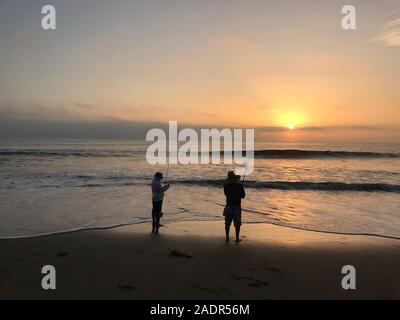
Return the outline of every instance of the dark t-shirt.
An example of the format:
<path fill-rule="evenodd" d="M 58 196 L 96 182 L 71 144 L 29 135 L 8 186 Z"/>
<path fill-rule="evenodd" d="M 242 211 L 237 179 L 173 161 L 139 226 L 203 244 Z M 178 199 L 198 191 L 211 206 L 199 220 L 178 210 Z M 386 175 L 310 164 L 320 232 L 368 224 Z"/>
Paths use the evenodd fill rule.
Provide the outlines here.
<path fill-rule="evenodd" d="M 245 196 L 245 191 L 243 185 L 235 182 L 236 183 L 231 183 L 225 184 L 224 188 L 224 192 L 226 197 L 226 205 L 233 206 L 241 206 L 241 199 L 246 197 Z"/>

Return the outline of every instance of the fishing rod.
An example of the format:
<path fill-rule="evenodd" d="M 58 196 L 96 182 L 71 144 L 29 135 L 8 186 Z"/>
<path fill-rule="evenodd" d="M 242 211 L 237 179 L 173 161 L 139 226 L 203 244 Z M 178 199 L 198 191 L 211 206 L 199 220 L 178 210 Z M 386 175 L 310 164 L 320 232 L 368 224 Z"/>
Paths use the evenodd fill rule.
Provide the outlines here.
<path fill-rule="evenodd" d="M 168 186 L 167 185 L 169 170 L 169 168 L 170 164 L 168 160 L 167 168 L 166 177 L 164 183 L 164 187 Z M 164 213 L 162 212 L 161 211 L 161 215 L 160 217 L 162 218 Z M 167 200 L 169 203 L 168 199 L 167 197 Z M 167 190 L 163 191 L 165 190 L 162 191 L 164 192 Z"/>
<path fill-rule="evenodd" d="M 248 161 L 247 159 L 246 163 L 245 170 L 242 180 L 242 185 L 244 183 L 246 174 L 247 173 Z"/>
<path fill-rule="evenodd" d="M 167 170 L 166 174 L 166 178 L 164 182 L 164 185 L 166 185 L 168 180 L 169 168 L 170 164 L 168 160 Z"/>

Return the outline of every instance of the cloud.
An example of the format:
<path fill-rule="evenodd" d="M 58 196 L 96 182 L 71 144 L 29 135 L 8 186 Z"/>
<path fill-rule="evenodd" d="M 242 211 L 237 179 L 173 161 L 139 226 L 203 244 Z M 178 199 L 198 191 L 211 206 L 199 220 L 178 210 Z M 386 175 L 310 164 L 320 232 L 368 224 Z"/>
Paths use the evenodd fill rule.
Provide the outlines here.
<path fill-rule="evenodd" d="M 275 113 L 280 111 L 280 109 L 273 106 L 267 105 L 262 105 L 258 107 L 258 110 L 264 111 L 275 112 Z"/>
<path fill-rule="evenodd" d="M 56 139 L 145 139 L 146 133 L 149 129 L 160 126 L 162 124 L 147 122 L 131 122 L 112 119 L 101 121 L 92 121 L 54 120 L 32 119 L 20 119 L 6 120 L 0 118 L 0 137 L 5 138 L 15 138 Z"/>
<path fill-rule="evenodd" d="M 218 118 L 218 116 L 214 113 L 210 113 L 202 112 L 204 113 L 199 113 L 203 116 L 209 118 Z"/>
<path fill-rule="evenodd" d="M 389 15 L 394 15 L 400 12 L 400 1 L 398 0 L 393 0 L 389 1 L 389 3 L 387 3 L 388 6 L 393 8 L 389 13 Z"/>
<path fill-rule="evenodd" d="M 286 127 L 272 126 L 267 127 L 263 126 L 265 127 L 259 127 L 255 128 L 256 131 L 261 133 L 268 132 L 281 132 L 290 130 Z"/>
<path fill-rule="evenodd" d="M 212 38 L 212 43 L 218 48 L 233 52 L 244 52 L 250 49 L 250 44 L 247 39 L 241 36 L 231 35 L 224 35 L 226 36 L 221 36 Z"/>
<path fill-rule="evenodd" d="M 74 120 L 72 121 L 86 120 L 107 121 L 111 119 L 116 120 L 134 120 L 140 112 L 134 105 L 110 106 L 105 106 L 80 102 L 77 102 L 65 105 L 29 104 L 0 103 L 0 118 L 5 119 L 44 120 Z"/>
<path fill-rule="evenodd" d="M 60 119 L 73 118 L 73 114 L 68 110 L 64 107 L 55 105 L 53 106 L 48 105 L 36 104 L 30 106 L 24 105 L 2 104 L 0 106 L 0 117 L 3 119 Z"/>
<path fill-rule="evenodd" d="M 359 125 L 350 125 L 346 126 L 324 126 L 326 127 L 319 126 L 315 126 L 301 127 L 296 130 L 309 131 L 319 131 L 326 130 L 324 131 L 333 130 L 331 131 L 338 130 L 354 130 L 367 131 L 378 130 L 382 128 L 377 126 Z"/>
<path fill-rule="evenodd" d="M 77 102 L 72 105 L 80 109 L 87 109 L 85 110 L 91 109 L 95 109 L 99 107 L 91 104 L 90 104 L 78 102 Z"/>
<path fill-rule="evenodd" d="M 313 132 L 332 131 L 346 131 L 350 130 L 359 131 L 374 131 L 384 129 L 383 127 L 363 125 L 350 125 L 348 126 L 308 126 L 295 128 L 295 131 Z M 283 126 L 271 126 L 269 127 L 257 127 L 256 130 L 261 133 L 266 132 L 276 132 L 293 131 L 288 128 Z"/>
<path fill-rule="evenodd" d="M 400 18 L 398 18 L 385 23 L 385 24 L 382 31 L 380 35 L 372 39 L 375 41 L 381 43 L 385 46 L 400 46 Z"/>

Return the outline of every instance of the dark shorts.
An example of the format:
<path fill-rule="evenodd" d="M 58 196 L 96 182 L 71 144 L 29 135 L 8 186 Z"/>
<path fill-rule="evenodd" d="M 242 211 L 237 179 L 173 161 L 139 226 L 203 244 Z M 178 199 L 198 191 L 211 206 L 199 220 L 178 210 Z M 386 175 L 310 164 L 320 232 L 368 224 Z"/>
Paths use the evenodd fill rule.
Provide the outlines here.
<path fill-rule="evenodd" d="M 153 219 L 158 218 L 158 220 L 161 216 L 162 206 L 163 201 L 153 201 L 152 213 L 152 217 Z"/>
<path fill-rule="evenodd" d="M 230 226 L 232 222 L 233 220 L 233 222 L 236 227 L 241 226 L 242 222 L 241 215 L 241 207 L 237 206 L 226 206 L 224 210 L 225 222 L 225 224 Z"/>

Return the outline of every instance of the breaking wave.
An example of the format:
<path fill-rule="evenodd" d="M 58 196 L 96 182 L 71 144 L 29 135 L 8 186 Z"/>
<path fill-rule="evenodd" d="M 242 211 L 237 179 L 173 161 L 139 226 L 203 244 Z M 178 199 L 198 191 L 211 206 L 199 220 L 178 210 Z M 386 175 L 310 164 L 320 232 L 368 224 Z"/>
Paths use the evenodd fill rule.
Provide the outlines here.
<path fill-rule="evenodd" d="M 267 150 L 255 150 L 254 153 L 255 158 L 288 159 L 309 159 L 316 158 L 320 159 L 329 158 L 400 158 L 400 153 L 365 152 L 345 151 L 333 151 L 303 150 L 293 149 L 275 150 L 269 149 Z M 137 155 L 141 153 L 144 157 L 145 151 L 143 150 L 85 150 L 81 149 L 77 150 L 64 149 L 60 150 L 32 149 L 0 149 L 0 156 L 24 156 L 47 157 L 127 157 Z"/>
<path fill-rule="evenodd" d="M 269 182 L 265 181 L 247 181 L 243 184 L 248 188 L 268 189 L 289 190 L 307 190 L 330 191 L 359 191 L 372 192 L 376 191 L 393 192 L 400 192 L 400 185 L 387 184 L 381 183 L 352 183 L 330 182 L 307 182 L 273 181 Z M 175 183 L 190 184 L 207 186 L 221 186 L 224 184 L 224 180 L 175 180 L 170 183 Z"/>
<path fill-rule="evenodd" d="M 400 185 L 383 183 L 349 183 L 328 181 L 328 182 L 287 181 L 264 181 L 250 180 L 243 183 L 246 188 L 263 189 L 292 190 L 327 191 L 351 191 L 374 192 L 400 192 Z M 126 176 L 124 175 L 99 177 L 83 175 L 71 176 L 61 184 L 65 183 L 70 186 L 81 187 L 106 187 L 125 186 L 148 185 L 150 184 L 151 177 L 143 176 Z M 225 184 L 225 179 L 173 179 L 168 181 L 171 184 L 186 185 L 206 187 L 221 187 Z M 55 187 L 54 184 L 41 186 Z"/>
<path fill-rule="evenodd" d="M 330 151 L 306 150 L 288 149 L 283 150 L 255 150 L 255 158 L 271 158 L 292 159 L 311 158 L 400 158 L 400 153 L 390 153 L 368 152 L 342 151 Z"/>

